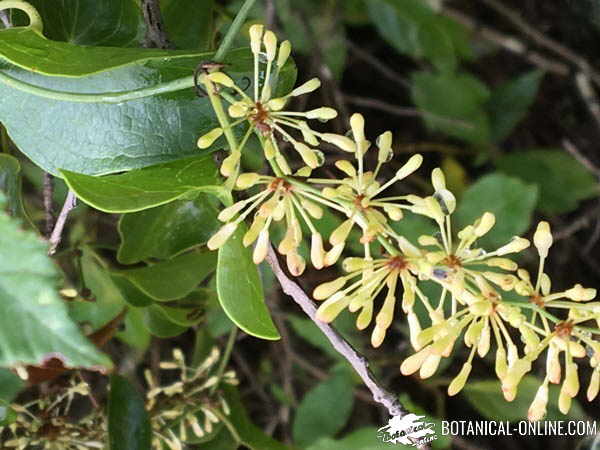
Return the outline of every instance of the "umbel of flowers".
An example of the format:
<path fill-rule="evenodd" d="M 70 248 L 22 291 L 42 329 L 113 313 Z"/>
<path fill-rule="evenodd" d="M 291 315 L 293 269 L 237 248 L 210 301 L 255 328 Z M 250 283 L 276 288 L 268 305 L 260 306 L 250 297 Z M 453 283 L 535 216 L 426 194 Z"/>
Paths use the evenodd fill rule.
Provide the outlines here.
<path fill-rule="evenodd" d="M 301 275 L 307 266 L 300 250 L 307 229 L 310 235 L 310 261 L 315 270 L 336 264 L 349 239 L 358 239 L 363 253 L 342 260 L 344 275 L 315 287 L 312 297 L 320 303 L 317 319 L 330 323 L 345 309 L 356 314 L 356 327 L 361 330 L 371 327 L 371 344 L 380 347 L 393 321 L 407 319 L 414 354 L 404 360 L 400 369 L 405 376 L 418 372 L 423 379 L 435 374 L 441 361 L 462 344 L 469 349 L 466 361 L 447 389 L 450 396 L 461 391 L 470 375 L 474 357 L 493 358 L 504 397 L 511 402 L 517 394 L 520 382 L 539 358 L 545 358 L 545 375 L 529 410 L 530 421 L 545 417 L 549 383 L 560 384 L 559 408 L 565 415 L 580 389 L 579 365 L 589 364 L 591 375 L 587 384 L 587 396 L 590 401 L 597 396 L 600 385 L 600 302 L 592 302 L 597 290 L 578 285 L 555 293 L 544 267 L 553 241 L 548 222 L 539 222 L 532 241 L 539 256 L 539 268 L 534 278 L 509 257 L 530 247 L 530 240 L 517 236 L 496 250 L 479 248 L 478 241 L 495 226 L 495 215 L 486 211 L 473 223 L 456 232 L 451 224 L 456 205 L 455 196 L 446 188 L 445 177 L 438 167 L 431 172 L 432 195 L 395 195 L 390 188 L 422 166 L 422 155 L 412 155 L 386 180 L 384 166 L 394 160 L 391 131 L 381 134 L 373 144 L 366 138 L 364 118 L 359 114 L 351 115 L 348 135 L 318 132 L 311 128 L 310 119 L 325 121 L 337 117 L 336 110 L 326 107 L 300 112 L 286 110 L 289 99 L 312 92 L 320 86 L 319 79 L 312 79 L 280 97 L 273 97 L 280 72 L 292 51 L 288 40 L 279 44 L 275 35 L 258 24 L 250 27 L 250 45 L 254 60 L 254 81 L 249 95 L 224 72 L 216 70 L 200 76 L 221 126 L 198 138 L 198 147 L 207 148 L 224 134 L 229 152 L 220 169 L 229 187 L 241 191 L 240 200 L 221 211 L 219 218 L 224 224 L 208 242 L 209 249 L 219 249 L 243 222 L 251 223 L 243 237 L 244 246 L 254 245 L 253 258 L 256 265 L 263 261 L 274 238 L 269 231 L 276 222 L 286 230 L 282 239 L 275 243 L 280 254 L 286 256 L 288 270 L 295 276 Z M 436 223 L 440 231 L 434 235 L 421 235 L 415 243 L 394 231 L 393 223 L 402 220 L 405 214 L 423 215 Z M 254 133 L 260 142 L 271 173 L 241 173 L 240 161 L 249 137 Z M 349 156 L 335 161 L 340 178 L 312 178 L 312 171 L 324 163 L 323 152 L 317 148 L 323 142 L 334 145 Z M 328 236 L 321 235 L 316 224 L 326 208 L 339 213 L 345 220 Z M 439 298 L 427 298 L 422 289 L 424 283 L 436 283 L 442 288 Z M 242 126 L 241 141 L 231 130 Z M 293 158 L 302 165 L 292 172 Z M 417 315 L 417 304 L 427 315 Z"/>

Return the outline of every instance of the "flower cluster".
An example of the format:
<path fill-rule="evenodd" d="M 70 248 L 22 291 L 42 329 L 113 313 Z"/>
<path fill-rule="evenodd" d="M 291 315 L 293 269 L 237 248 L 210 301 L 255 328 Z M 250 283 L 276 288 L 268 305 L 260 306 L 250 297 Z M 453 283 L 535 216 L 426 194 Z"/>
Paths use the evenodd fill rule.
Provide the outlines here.
<path fill-rule="evenodd" d="M 424 158 L 417 153 L 391 170 L 388 165 L 395 164 L 391 131 L 384 132 L 372 143 L 366 138 L 364 116 L 352 114 L 347 135 L 317 132 L 308 125 L 308 119 L 330 120 L 338 115 L 333 109 L 324 107 L 305 112 L 286 111 L 287 100 L 313 91 L 321 85 L 315 78 L 283 95 L 275 96 L 277 80 L 292 50 L 287 40 L 279 45 L 274 34 L 255 24 L 250 30 L 250 46 L 254 57 L 253 96 L 247 95 L 228 75 L 218 70 L 201 76 L 221 126 L 198 139 L 199 148 L 207 148 L 224 134 L 231 152 L 220 166 L 230 188 L 245 192 L 242 199 L 224 209 L 218 217 L 224 224 L 208 243 L 210 249 L 219 249 L 248 218 L 252 222 L 242 238 L 245 247 L 255 243 L 253 258 L 257 264 L 264 260 L 273 235 L 270 231 L 274 223 L 284 223 L 285 234 L 277 245 L 279 253 L 286 256 L 289 272 L 298 277 L 307 267 L 301 244 L 307 229 L 311 235 L 310 261 L 316 270 L 335 264 L 357 228 L 361 252 L 343 260 L 342 267 L 346 274 L 317 286 L 312 295 L 319 304 L 317 319 L 330 323 L 345 309 L 356 314 L 356 327 L 362 331 L 372 325 L 371 342 L 374 347 L 381 346 L 399 310 L 407 319 L 414 354 L 402 361 L 401 372 L 406 375 L 418 372 L 423 379 L 435 374 L 440 364 L 461 342 L 469 349 L 466 361 L 447 389 L 450 396 L 461 391 L 470 375 L 475 355 L 483 358 L 492 353 L 504 396 L 509 402 L 516 397 L 519 384 L 543 352 L 546 356 L 546 374 L 528 413 L 532 421 L 545 416 L 549 383 L 561 384 L 559 407 L 565 415 L 579 389 L 578 361 L 587 359 L 592 369 L 587 395 L 590 400 L 597 396 L 600 384 L 600 343 L 594 336 L 600 334 L 600 303 L 592 302 L 597 291 L 577 285 L 553 294 L 550 279 L 543 269 L 553 240 L 548 222 L 540 222 L 532 239 L 540 259 L 536 281 L 509 256 L 527 249 L 531 241 L 518 236 L 491 252 L 479 246 L 479 242 L 495 225 L 496 217 L 485 211 L 478 220 L 455 232 L 452 222 L 457 200 L 447 188 L 444 175 L 438 167 L 431 172 L 432 195 L 397 195 L 385 192 L 420 168 Z M 258 137 L 272 173 L 241 173 L 241 155 L 252 132 Z M 435 222 L 439 231 L 412 242 L 397 232 L 394 224 L 408 214 L 421 215 Z M 312 172 L 324 163 L 323 153 L 317 148 L 323 141 L 340 149 L 332 154 L 333 164 L 343 175 L 338 179 L 312 177 Z M 340 214 L 344 220 L 326 237 L 317 225 L 325 207 Z M 440 298 L 432 299 L 423 293 L 428 282 L 440 286 Z M 248 126 L 240 141 L 230 129 L 244 123 Z M 301 160 L 301 168 L 292 174 L 290 162 L 294 157 Z M 335 160 L 336 154 L 350 157 Z M 284 154 L 290 147 L 296 154 Z M 226 114 L 222 101 L 229 103 Z M 325 237 L 330 247 L 325 250 Z"/>

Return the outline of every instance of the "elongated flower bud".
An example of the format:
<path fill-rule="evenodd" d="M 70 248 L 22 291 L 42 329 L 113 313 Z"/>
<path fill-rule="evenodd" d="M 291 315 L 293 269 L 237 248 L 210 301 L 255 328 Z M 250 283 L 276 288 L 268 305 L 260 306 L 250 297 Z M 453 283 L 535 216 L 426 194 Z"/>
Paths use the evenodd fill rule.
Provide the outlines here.
<path fill-rule="evenodd" d="M 268 61 L 273 61 L 275 58 L 277 50 L 277 38 L 275 34 L 271 31 L 267 29 L 264 34 L 263 40 L 265 48 L 266 56 Z"/>
<path fill-rule="evenodd" d="M 317 319 L 324 322 L 328 323 L 332 321 L 347 307 L 350 300 L 348 297 L 340 297 L 336 298 L 332 297 L 323 303 L 318 309 L 316 315 Z"/>
<path fill-rule="evenodd" d="M 528 421 L 534 421 L 541 420 L 546 414 L 546 408 L 548 401 L 548 385 L 545 381 L 538 389 L 528 411 Z"/>
<path fill-rule="evenodd" d="M 306 117 L 309 119 L 316 119 L 324 121 L 333 119 L 333 118 L 337 117 L 338 113 L 335 109 L 328 107 L 322 107 L 306 112 Z"/>
<path fill-rule="evenodd" d="M 570 299 L 574 301 L 588 301 L 594 299 L 596 295 L 596 289 L 592 288 L 585 288 L 580 284 L 576 284 L 570 289 L 565 292 L 565 296 Z"/>
<path fill-rule="evenodd" d="M 356 145 L 354 141 L 347 137 L 342 135 L 330 133 L 325 133 L 321 135 L 321 139 L 326 142 L 330 143 L 337 146 L 342 150 L 347 152 L 354 153 L 356 152 Z"/>
<path fill-rule="evenodd" d="M 495 253 L 500 256 L 511 253 L 517 253 L 529 247 L 530 243 L 528 240 L 520 237 L 515 237 L 511 242 L 499 248 Z"/>
<path fill-rule="evenodd" d="M 293 276 L 300 276 L 304 272 L 306 265 L 304 258 L 294 250 L 286 255 L 286 260 L 288 269 Z"/>
<path fill-rule="evenodd" d="M 357 173 L 355 168 L 353 164 L 350 162 L 346 160 L 339 160 L 335 162 L 335 166 L 342 171 L 347 175 L 350 177 L 354 177 Z"/>
<path fill-rule="evenodd" d="M 421 346 L 418 341 L 417 337 L 421 331 L 421 326 L 417 315 L 413 312 L 409 312 L 407 315 L 407 319 L 409 327 L 410 335 L 410 340 L 411 344 L 416 351 L 420 350 Z"/>
<path fill-rule="evenodd" d="M 313 265 L 316 269 L 321 269 L 324 265 L 324 254 L 323 241 L 322 237 L 320 233 L 313 233 L 311 237 L 311 261 Z"/>
<path fill-rule="evenodd" d="M 211 237 L 207 243 L 207 247 L 211 250 L 214 250 L 220 248 L 226 242 L 236 229 L 238 224 L 234 222 L 232 223 L 228 223 L 224 225 Z"/>
<path fill-rule="evenodd" d="M 566 415 L 569 411 L 571 407 L 572 399 L 572 398 L 565 389 L 563 383 L 563 387 L 560 392 L 559 397 L 558 405 L 561 412 Z"/>
<path fill-rule="evenodd" d="M 260 175 L 256 173 L 250 172 L 242 174 L 237 178 L 236 183 L 236 187 L 239 189 L 247 189 L 255 185 L 259 181 Z"/>
<path fill-rule="evenodd" d="M 446 189 L 445 177 L 442 170 L 440 168 L 436 168 L 432 171 L 431 175 L 432 183 L 435 191 L 444 190 Z"/>
<path fill-rule="evenodd" d="M 538 225 L 534 234 L 534 244 L 537 249 L 539 254 L 541 258 L 546 258 L 548 254 L 549 249 L 553 242 L 553 238 L 550 229 L 549 223 L 545 221 L 541 221 Z"/>
<path fill-rule="evenodd" d="M 260 216 L 256 216 L 250 227 L 244 236 L 242 242 L 245 248 L 253 243 L 257 239 L 260 232 L 264 226 L 265 222 L 265 218 Z"/>
<path fill-rule="evenodd" d="M 429 355 L 424 362 L 421 367 L 419 371 L 419 375 L 421 379 L 426 379 L 434 375 L 438 368 L 441 361 L 441 356 L 435 355 Z"/>
<path fill-rule="evenodd" d="M 250 38 L 250 43 L 252 54 L 256 54 L 260 53 L 261 47 L 261 40 L 263 33 L 265 27 L 261 24 L 256 24 L 251 26 L 249 30 Z"/>
<path fill-rule="evenodd" d="M 352 219 L 347 219 L 332 232 L 330 236 L 329 241 L 333 246 L 338 245 L 345 242 L 351 230 L 354 223 Z"/>
<path fill-rule="evenodd" d="M 294 147 L 298 152 L 306 165 L 313 169 L 319 166 L 319 161 L 314 151 L 305 144 L 298 142 L 294 143 Z"/>
<path fill-rule="evenodd" d="M 564 384 L 564 388 L 570 397 L 574 397 L 578 394 L 580 385 L 579 386 L 578 368 L 577 363 L 572 362 L 566 365 L 566 370 Z"/>
<path fill-rule="evenodd" d="M 253 262 L 256 264 L 260 264 L 265 258 L 267 254 L 269 242 L 269 231 L 267 226 L 260 231 L 253 253 Z"/>
<path fill-rule="evenodd" d="M 430 354 L 429 347 L 427 347 L 410 356 L 403 361 L 400 368 L 402 374 L 406 376 L 411 375 L 420 369 L 420 368 Z"/>
<path fill-rule="evenodd" d="M 280 44 L 279 48 L 279 52 L 277 61 L 277 65 L 280 69 L 286 63 L 291 53 L 291 45 L 290 41 L 286 40 Z"/>
<path fill-rule="evenodd" d="M 507 370 L 507 365 L 506 352 L 504 348 L 498 348 L 496 352 L 495 365 L 495 372 L 498 378 L 501 380 L 506 376 Z"/>
<path fill-rule="evenodd" d="M 598 394 L 600 386 L 600 370 L 594 370 L 590 379 L 590 382 L 586 393 L 588 401 L 593 401 Z"/>
<path fill-rule="evenodd" d="M 227 222 L 233 218 L 245 205 L 244 201 L 240 201 L 224 209 L 219 213 L 218 218 L 219 220 L 223 222 Z"/>
<path fill-rule="evenodd" d="M 335 264 L 341 255 L 345 246 L 344 242 L 333 246 L 325 255 L 324 262 L 324 266 L 327 267 Z"/>
<path fill-rule="evenodd" d="M 398 180 L 402 179 L 406 177 L 418 169 L 421 165 L 423 161 L 423 157 L 419 154 L 414 154 L 396 173 L 395 178 Z"/>
<path fill-rule="evenodd" d="M 485 212 L 481 217 L 476 223 L 474 230 L 474 232 L 477 237 L 481 237 L 489 232 L 495 224 L 495 215 L 489 212 Z"/>
<path fill-rule="evenodd" d="M 453 396 L 460 392 L 463 388 L 467 380 L 472 368 L 471 364 L 468 362 L 466 362 L 457 376 L 453 379 L 448 388 L 448 395 Z"/>
<path fill-rule="evenodd" d="M 223 133 L 222 128 L 215 128 L 207 133 L 200 137 L 197 142 L 197 146 L 201 149 L 205 149 L 211 146 Z"/>
<path fill-rule="evenodd" d="M 226 177 L 230 176 L 235 172 L 240 160 L 241 154 L 238 150 L 237 152 L 232 152 L 229 156 L 224 159 L 220 169 L 221 174 Z"/>
<path fill-rule="evenodd" d="M 359 143 L 365 140 L 364 127 L 365 123 L 364 118 L 361 113 L 354 113 L 350 119 L 350 124 L 354 139 L 358 143 Z"/>
<path fill-rule="evenodd" d="M 346 281 L 346 277 L 341 277 L 332 281 L 320 284 L 321 285 L 317 286 L 313 292 L 313 298 L 316 300 L 324 300 L 330 297 L 337 292 L 345 285 Z"/>
<path fill-rule="evenodd" d="M 378 137 L 376 143 L 379 149 L 378 154 L 378 163 L 383 163 L 387 162 L 391 159 L 393 150 L 392 149 L 392 135 L 391 131 L 386 131 Z"/>
<path fill-rule="evenodd" d="M 234 82 L 229 76 L 222 72 L 214 72 L 210 74 L 209 73 L 208 77 L 210 80 L 214 82 L 222 85 L 229 88 L 233 88 L 234 86 Z"/>
<path fill-rule="evenodd" d="M 288 95 L 293 96 L 299 96 L 308 93 L 312 92 L 317 89 L 321 86 L 321 81 L 317 78 L 312 78 L 312 79 L 297 87 Z"/>

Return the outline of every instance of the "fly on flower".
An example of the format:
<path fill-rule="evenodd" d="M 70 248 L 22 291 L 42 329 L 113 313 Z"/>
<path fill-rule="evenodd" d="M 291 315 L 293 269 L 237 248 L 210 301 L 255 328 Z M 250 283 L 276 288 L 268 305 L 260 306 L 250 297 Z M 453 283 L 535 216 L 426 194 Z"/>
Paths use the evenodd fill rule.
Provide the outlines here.
<path fill-rule="evenodd" d="M 252 93 L 249 95 L 224 73 L 219 71 L 204 74 L 200 78 L 209 93 L 219 93 L 229 104 L 227 112 L 233 122 L 221 123 L 219 128 L 210 131 L 198 140 L 198 147 L 207 149 L 224 131 L 245 123 L 249 125 L 241 144 L 223 163 L 221 171 L 225 177 L 235 173 L 245 143 L 252 132 L 257 132 L 262 142 L 265 156 L 279 175 L 288 175 L 292 174 L 288 161 L 281 152 L 278 137 L 288 141 L 307 166 L 312 169 L 321 165 L 324 159 L 321 151 L 311 147 L 319 144 L 318 138 L 321 134 L 311 129 L 306 120 L 315 119 L 325 121 L 335 118 L 338 112 L 328 107 L 322 107 L 306 112 L 289 111 L 284 108 L 290 99 L 312 92 L 320 87 L 320 81 L 315 77 L 282 96 L 274 97 L 275 88 L 281 72 L 291 53 L 291 44 L 287 40 L 278 45 L 276 35 L 270 30 L 265 31 L 262 25 L 253 25 L 250 29 L 250 42 L 254 65 L 253 83 Z M 235 96 L 227 95 L 215 88 L 215 85 L 234 90 Z M 303 142 L 294 137 L 290 130 L 302 135 Z"/>

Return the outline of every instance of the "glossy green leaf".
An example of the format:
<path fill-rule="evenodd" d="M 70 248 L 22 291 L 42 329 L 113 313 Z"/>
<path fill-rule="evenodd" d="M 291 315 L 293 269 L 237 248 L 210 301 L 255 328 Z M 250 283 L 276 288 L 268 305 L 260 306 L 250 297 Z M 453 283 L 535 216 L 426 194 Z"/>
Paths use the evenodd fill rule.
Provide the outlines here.
<path fill-rule="evenodd" d="M 160 338 L 168 338 L 180 335 L 188 329 L 188 327 L 177 324 L 170 319 L 159 305 L 155 304 L 141 309 L 142 321 L 146 329 L 153 335 Z"/>
<path fill-rule="evenodd" d="M 123 329 L 116 332 L 116 337 L 140 352 L 143 352 L 148 349 L 151 341 L 151 335 L 145 326 L 143 320 L 144 315 L 142 309 L 138 308 L 129 308 L 125 316 L 123 323 Z"/>
<path fill-rule="evenodd" d="M 332 437 L 340 431 L 346 423 L 352 410 L 354 401 L 352 377 L 350 371 L 346 369 L 337 371 L 328 379 L 319 384 L 305 395 L 297 409 L 292 428 L 294 441 L 300 445 L 307 446 L 324 437 Z"/>
<path fill-rule="evenodd" d="M 580 201 L 598 195 L 599 191 L 598 181 L 584 166 L 568 154 L 561 150 L 544 149 L 546 150 L 537 150 L 517 151 L 503 156 L 496 161 L 498 168 L 503 172 L 521 179 L 526 182 L 536 184 L 539 188 L 540 192 L 539 209 L 548 214 L 556 214 L 565 213 L 576 209 Z"/>
<path fill-rule="evenodd" d="M 9 215 L 22 219 L 29 220 L 26 213 L 22 202 L 21 191 L 21 167 L 19 161 L 15 158 L 6 154 L 0 154 L 0 191 L 2 191 L 6 199 L 5 208 Z"/>
<path fill-rule="evenodd" d="M 160 2 L 163 21 L 166 31 L 167 36 L 172 44 L 177 48 L 188 49 L 209 50 L 211 49 L 214 30 L 213 18 L 214 10 L 214 0 L 204 0 L 200 3 L 196 0 L 164 0 Z"/>
<path fill-rule="evenodd" d="M 0 368 L 0 403 L 4 402 L 9 403 L 13 401 L 16 396 L 25 386 L 25 382 L 18 376 L 10 370 L 5 368 Z"/>
<path fill-rule="evenodd" d="M 216 297 L 216 292 L 210 289 L 201 288 L 192 292 L 185 297 L 169 303 L 157 305 L 169 320 L 176 324 L 187 327 L 195 325 L 205 320 L 205 312 L 208 304 L 212 297 Z"/>
<path fill-rule="evenodd" d="M 195 246 L 205 244 L 220 225 L 217 216 L 219 211 L 217 199 L 205 194 L 199 194 L 197 198 L 190 200 L 176 200 L 164 205 L 133 213 L 123 215 L 119 222 L 119 233 L 122 238 L 117 257 L 122 264 L 131 264 L 152 258 L 166 259 Z"/>
<path fill-rule="evenodd" d="M 224 392 L 226 399 L 231 411 L 228 417 L 240 440 L 238 443 L 250 448 L 252 450 L 292 450 L 284 445 L 267 435 L 259 428 L 251 422 L 244 406 L 241 401 L 239 392 L 235 387 L 228 385 L 224 385 L 220 387 Z"/>
<path fill-rule="evenodd" d="M 82 250 L 82 255 L 79 262 L 81 269 L 83 286 L 91 292 L 90 298 L 73 300 L 68 304 L 70 316 L 78 322 L 87 324 L 94 331 L 100 328 L 119 314 L 125 308 L 126 304 L 120 290 L 115 284 L 106 263 L 89 247 L 84 247 Z"/>
<path fill-rule="evenodd" d="M 216 167 L 210 155 L 203 155 L 131 171 L 123 174 L 98 177 L 63 170 L 61 171 L 68 185 L 77 195 L 80 199 L 97 209 L 107 212 L 132 212 L 154 207 L 173 201 L 185 195 L 201 192 L 224 193 L 224 188 L 219 186 L 218 176 Z"/>
<path fill-rule="evenodd" d="M 108 403 L 108 428 L 109 446 L 111 450 L 147 450 L 151 448 L 152 431 L 148 415 L 145 409 L 145 402 L 143 396 L 131 385 L 127 379 L 119 375 L 112 375 L 110 381 L 110 389 Z"/>
<path fill-rule="evenodd" d="M 530 227 L 532 216 L 538 197 L 538 190 L 535 185 L 527 184 L 516 178 L 499 173 L 494 173 L 483 177 L 466 190 L 454 216 L 456 229 L 461 229 L 465 226 L 472 223 L 486 211 L 494 213 L 496 217 L 496 222 L 492 230 L 478 241 L 483 247 L 490 251 L 508 243 L 512 237 L 524 233 Z"/>
<path fill-rule="evenodd" d="M 245 227 L 242 224 L 218 252 L 217 279 L 217 289 L 220 303 L 229 317 L 236 325 L 247 333 L 263 339 L 277 340 L 281 337 L 274 325 L 265 303 L 263 290 L 257 267 L 252 260 L 252 250 L 241 245 Z"/>
<path fill-rule="evenodd" d="M 467 32 L 463 26 L 449 18 L 438 14 L 429 7 L 427 3 L 419 0 L 367 0 L 367 5 L 369 14 L 380 35 L 399 52 L 415 58 L 424 58 L 430 60 L 439 70 L 451 72 L 455 70 L 460 59 L 467 59 L 472 56 Z"/>
<path fill-rule="evenodd" d="M 143 20 L 140 8 L 136 2 L 131 0 L 63 0 L 59 2 L 49 2 L 45 0 L 28 0 L 38 11 L 42 17 L 44 25 L 44 34 L 49 40 L 64 41 L 80 45 L 139 47 L 143 36 Z"/>
<path fill-rule="evenodd" d="M 519 384 L 517 396 L 512 402 L 508 402 L 504 399 L 499 380 L 473 380 L 468 382 L 461 393 L 476 410 L 487 419 L 496 420 L 505 420 L 513 422 L 527 419 L 527 412 L 532 401 L 542 380 L 530 375 L 526 375 Z M 568 416 L 563 415 L 558 408 L 558 399 L 560 386 L 549 384 L 549 401 L 547 407 L 548 413 L 544 420 L 575 420 L 582 419 L 586 416 L 577 399 L 573 399 L 572 405 Z"/>
<path fill-rule="evenodd" d="M 30 28 L 13 28 L 0 30 L 0 58 L 23 69 L 29 70 L 41 74 L 68 77 L 81 77 L 121 67 L 135 64 L 140 66 L 152 60 L 158 61 L 186 57 L 204 58 L 208 55 L 187 51 L 173 51 L 154 49 L 108 47 L 76 45 L 70 42 L 61 42 L 47 39 Z"/>
<path fill-rule="evenodd" d="M 494 89 L 488 103 L 487 108 L 490 114 L 491 130 L 491 134 L 494 141 L 499 142 L 508 137 L 515 127 L 526 115 L 537 94 L 539 86 L 544 74 L 541 70 L 533 70 L 517 77 L 509 81 Z"/>
<path fill-rule="evenodd" d="M 216 267 L 217 257 L 216 252 L 194 250 L 165 261 L 139 268 L 123 270 L 118 273 L 124 276 L 139 289 L 147 295 L 158 301 L 169 301 L 181 298 L 192 292 Z"/>
<path fill-rule="evenodd" d="M 88 174 L 105 174 L 149 166 L 198 155 L 197 138 L 218 125 L 207 98 L 198 98 L 192 88 L 117 104 L 75 103 L 44 98 L 17 90 L 0 83 L 0 118 L 16 145 L 34 162 L 48 172 L 57 174 L 59 169 Z M 145 88 L 191 76 L 199 61 L 212 59 L 212 53 L 204 53 L 194 57 L 176 57 L 166 56 L 146 62 L 135 62 L 127 66 L 80 78 L 49 77 L 0 64 L 6 74 L 37 86 L 56 90 L 80 93 L 92 93 L 119 92 Z M 236 80 L 248 75 L 252 64 L 251 54 L 246 48 L 229 52 L 226 58 L 227 73 Z M 296 78 L 292 60 L 282 70 L 278 87 L 289 88 Z M 109 57 L 100 56 L 93 61 L 110 61 Z M 62 67 L 62 58 L 56 63 Z M 128 49 L 115 49 L 122 52 Z"/>
<path fill-rule="evenodd" d="M 141 307 L 148 306 L 154 303 L 154 299 L 142 291 L 131 281 L 123 274 L 116 272 L 118 273 L 110 273 L 111 279 L 114 284 L 119 290 L 121 295 L 126 302 L 131 305 L 137 307 Z"/>
<path fill-rule="evenodd" d="M 66 306 L 56 292 L 57 273 L 55 265 L 47 256 L 47 243 L 31 232 L 21 230 L 18 222 L 2 212 L 4 201 L 0 193 L 0 302 L 2 313 L 0 317 L 0 366 L 13 366 L 19 364 L 41 365 L 48 357 L 59 357 L 67 367 L 111 367 L 112 363 L 108 357 L 97 350 L 94 345 L 85 338 L 76 325 L 68 316 Z"/>
<path fill-rule="evenodd" d="M 411 96 L 416 105 L 423 114 L 423 119 L 430 130 L 440 132 L 473 143 L 487 143 L 490 139 L 490 127 L 488 114 L 485 109 L 485 105 L 490 95 L 489 91 L 483 83 L 469 74 L 436 74 L 428 72 L 415 72 L 412 76 Z"/>

